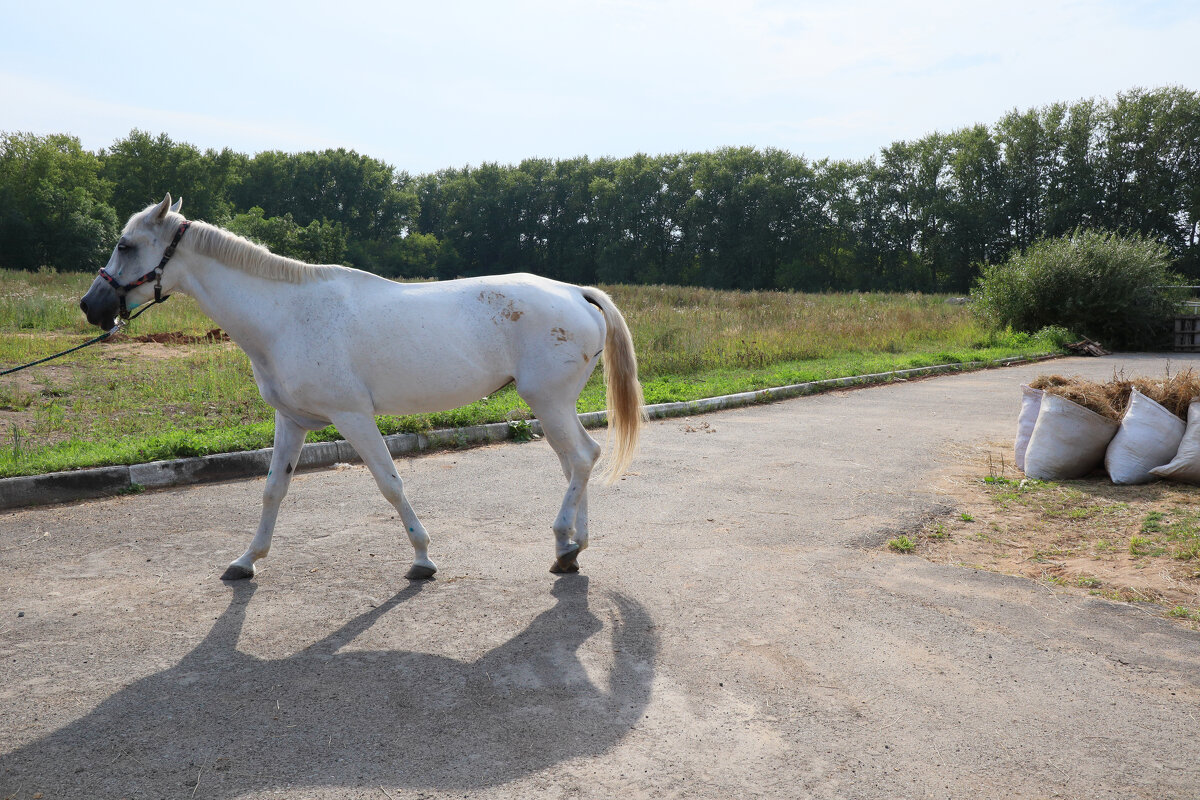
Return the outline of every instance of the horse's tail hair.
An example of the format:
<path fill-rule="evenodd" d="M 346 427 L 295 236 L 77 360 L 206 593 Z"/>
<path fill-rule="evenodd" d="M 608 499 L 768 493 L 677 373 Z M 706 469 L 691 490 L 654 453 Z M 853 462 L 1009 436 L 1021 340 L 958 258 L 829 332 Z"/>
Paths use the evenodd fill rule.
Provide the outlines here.
<path fill-rule="evenodd" d="M 615 440 L 614 448 L 609 454 L 602 475 L 606 482 L 612 483 L 626 471 L 632 462 L 643 423 L 646 419 L 642 390 L 637 373 L 637 361 L 631 334 L 622 314 L 606 293 L 594 288 L 583 288 L 583 297 L 600 308 L 606 320 L 606 335 L 603 358 L 609 433 Z"/>

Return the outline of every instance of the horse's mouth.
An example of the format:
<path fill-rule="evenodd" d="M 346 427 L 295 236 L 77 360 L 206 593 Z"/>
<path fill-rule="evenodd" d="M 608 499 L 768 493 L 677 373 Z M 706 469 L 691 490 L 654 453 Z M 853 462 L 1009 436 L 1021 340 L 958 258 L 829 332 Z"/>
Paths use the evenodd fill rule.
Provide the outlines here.
<path fill-rule="evenodd" d="M 103 330 L 110 330 L 116 323 L 119 304 L 119 299 L 115 291 L 100 279 L 96 278 L 89 290 L 80 301 L 79 306 L 90 324 L 96 325 Z"/>
<path fill-rule="evenodd" d="M 116 325 L 117 317 L 116 313 L 112 311 L 102 311 L 98 312 L 85 310 L 87 321 L 92 324 L 105 331 L 110 330 Z"/>

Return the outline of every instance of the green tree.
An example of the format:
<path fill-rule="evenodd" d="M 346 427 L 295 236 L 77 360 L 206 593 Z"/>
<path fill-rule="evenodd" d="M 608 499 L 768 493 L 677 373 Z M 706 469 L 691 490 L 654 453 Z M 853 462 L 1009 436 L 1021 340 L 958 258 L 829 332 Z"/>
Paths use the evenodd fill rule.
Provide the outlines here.
<path fill-rule="evenodd" d="M 96 270 L 106 262 L 119 230 L 116 215 L 107 203 L 110 187 L 100 176 L 100 162 L 96 155 L 83 149 L 77 138 L 64 135 L 37 136 L 25 133 L 0 133 L 0 267 L 31 270 L 46 266 L 62 270 Z"/>
<path fill-rule="evenodd" d="M 383 240 L 404 234 L 411 226 L 418 210 L 417 194 L 411 176 L 397 172 L 385 162 L 344 149 L 289 154 L 271 150 L 260 153 L 245 164 L 239 181 L 231 191 L 231 197 L 237 209 L 262 208 L 268 218 L 290 213 L 299 225 L 307 225 L 314 221 L 327 221 L 340 224 L 354 240 Z"/>
<path fill-rule="evenodd" d="M 314 220 L 307 225 L 299 225 L 289 213 L 279 217 L 266 217 L 262 208 L 254 207 L 245 213 L 236 215 L 228 224 L 229 230 L 265 246 L 274 253 L 314 264 L 338 264 L 344 261 L 347 248 L 347 235 L 341 224 Z"/>
<path fill-rule="evenodd" d="M 1197 182 L 1200 177 L 1200 95 L 1177 87 L 1151 91 L 1138 89 L 1118 95 L 1107 116 L 1102 176 L 1105 199 L 1105 226 L 1111 229 L 1147 234 L 1165 243 L 1191 273 L 1196 265 L 1197 205 Z"/>
<path fill-rule="evenodd" d="M 980 125 L 954 133 L 948 139 L 952 193 L 946 208 L 947 228 L 946 234 L 949 268 L 940 288 L 963 292 L 969 288 L 977 264 L 1000 260 L 1011 250 L 1012 244 L 1009 235 L 1010 220 L 1005 211 L 1008 199 L 1004 184 L 1004 166 L 999 145 L 985 126 Z"/>
<path fill-rule="evenodd" d="M 201 151 L 191 144 L 174 142 L 165 132 L 157 136 L 135 129 L 125 139 L 119 140 L 102 154 L 102 175 L 112 186 L 112 204 L 122 221 L 151 203 L 160 201 L 166 192 L 185 199 L 185 209 L 189 217 L 223 225 L 229 220 L 232 211 L 228 197 L 231 187 L 246 161 L 245 157 L 226 149 Z"/>

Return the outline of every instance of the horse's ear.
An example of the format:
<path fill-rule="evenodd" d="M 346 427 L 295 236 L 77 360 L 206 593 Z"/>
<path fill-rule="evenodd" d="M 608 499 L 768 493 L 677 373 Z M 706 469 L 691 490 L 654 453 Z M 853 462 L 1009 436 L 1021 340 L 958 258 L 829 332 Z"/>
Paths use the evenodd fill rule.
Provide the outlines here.
<path fill-rule="evenodd" d="M 171 196 L 168 191 L 161 203 L 156 206 L 151 216 L 155 220 L 163 220 L 170 209 L 172 202 Z"/>
<path fill-rule="evenodd" d="M 170 211 L 176 213 L 180 212 L 182 201 L 182 197 L 180 197 L 173 202 L 170 206 Z"/>

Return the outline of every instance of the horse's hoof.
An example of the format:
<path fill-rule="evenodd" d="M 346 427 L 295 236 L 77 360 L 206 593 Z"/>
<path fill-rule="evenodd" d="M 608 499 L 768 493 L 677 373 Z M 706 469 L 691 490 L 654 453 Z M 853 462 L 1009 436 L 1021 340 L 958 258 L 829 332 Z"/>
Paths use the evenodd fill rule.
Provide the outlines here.
<path fill-rule="evenodd" d="M 571 550 L 558 556 L 550 568 L 550 572 L 556 574 L 573 573 L 577 573 L 579 569 L 577 558 L 582 548 L 576 546 Z"/>
<path fill-rule="evenodd" d="M 248 568 L 238 564 L 232 563 L 221 576 L 221 580 L 228 581 L 246 580 L 254 577 L 255 571 L 253 566 Z"/>
<path fill-rule="evenodd" d="M 414 564 L 405 575 L 409 580 L 423 580 L 432 578 L 437 571 L 437 568 L 432 566 L 426 566 Z"/>

